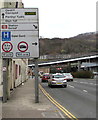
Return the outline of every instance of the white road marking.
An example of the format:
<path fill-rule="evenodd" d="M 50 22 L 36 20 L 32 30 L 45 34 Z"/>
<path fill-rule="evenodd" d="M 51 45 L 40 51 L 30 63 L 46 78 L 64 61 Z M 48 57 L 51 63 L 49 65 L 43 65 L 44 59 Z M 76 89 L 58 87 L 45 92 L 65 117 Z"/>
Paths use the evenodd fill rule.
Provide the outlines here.
<path fill-rule="evenodd" d="M 73 81 L 75 82 L 85 84 L 96 85 L 98 84 L 96 84 L 87 82 L 83 82 Z"/>
<path fill-rule="evenodd" d="M 74 81 L 72 82 L 76 82 L 78 81 Z"/>
<path fill-rule="evenodd" d="M 69 87 L 74 88 L 74 86 L 68 85 Z"/>
<path fill-rule="evenodd" d="M 89 84 L 94 85 L 93 83 L 89 83 Z"/>
<path fill-rule="evenodd" d="M 82 90 L 87 93 L 89 91 L 86 90 Z"/>
<path fill-rule="evenodd" d="M 59 111 L 58 111 L 61 117 L 61 118 L 65 118 L 61 112 Z"/>
<path fill-rule="evenodd" d="M 85 84 L 90 84 L 87 82 L 79 82 Z"/>
<path fill-rule="evenodd" d="M 83 83 L 85 82 L 81 82 L 79 83 Z"/>

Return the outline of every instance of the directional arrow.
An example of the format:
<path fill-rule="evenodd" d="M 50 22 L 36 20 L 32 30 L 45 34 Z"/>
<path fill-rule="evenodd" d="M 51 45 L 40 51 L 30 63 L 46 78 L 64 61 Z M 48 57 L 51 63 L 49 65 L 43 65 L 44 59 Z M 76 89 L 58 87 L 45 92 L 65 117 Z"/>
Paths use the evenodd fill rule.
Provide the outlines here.
<path fill-rule="evenodd" d="M 37 42 L 33 43 L 31 44 L 33 45 L 37 45 Z"/>
<path fill-rule="evenodd" d="M 3 12 L 2 15 L 3 20 L 5 15 Z"/>
<path fill-rule="evenodd" d="M 37 26 L 35 25 L 33 25 L 36 30 L 37 28 Z"/>

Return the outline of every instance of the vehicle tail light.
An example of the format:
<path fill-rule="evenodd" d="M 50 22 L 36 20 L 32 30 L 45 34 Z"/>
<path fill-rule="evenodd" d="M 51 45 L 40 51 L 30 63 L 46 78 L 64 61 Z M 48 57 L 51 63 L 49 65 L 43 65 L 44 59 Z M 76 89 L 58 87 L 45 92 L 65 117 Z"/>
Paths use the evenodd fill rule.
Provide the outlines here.
<path fill-rule="evenodd" d="M 55 79 L 52 79 L 52 81 L 55 81 Z"/>

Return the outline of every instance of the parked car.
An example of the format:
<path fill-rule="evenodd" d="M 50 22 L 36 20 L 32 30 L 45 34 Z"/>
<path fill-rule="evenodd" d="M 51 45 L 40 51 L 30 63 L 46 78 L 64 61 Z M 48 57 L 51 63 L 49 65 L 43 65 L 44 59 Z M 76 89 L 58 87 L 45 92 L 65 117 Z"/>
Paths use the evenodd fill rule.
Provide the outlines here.
<path fill-rule="evenodd" d="M 73 77 L 71 73 L 63 73 L 63 74 L 65 78 L 66 80 L 67 78 L 67 83 L 69 81 L 73 81 Z"/>
<path fill-rule="evenodd" d="M 59 74 L 52 74 L 50 77 L 50 79 L 48 79 L 48 85 L 49 87 L 54 86 L 60 86 L 67 87 L 67 81 L 65 77 L 64 76 L 64 75 L 57 73 Z"/>
<path fill-rule="evenodd" d="M 50 79 L 50 74 L 44 74 L 42 77 L 41 81 L 44 82 L 48 82 L 48 79 Z"/>
<path fill-rule="evenodd" d="M 93 77 L 94 79 L 98 79 L 98 72 L 93 72 Z"/>

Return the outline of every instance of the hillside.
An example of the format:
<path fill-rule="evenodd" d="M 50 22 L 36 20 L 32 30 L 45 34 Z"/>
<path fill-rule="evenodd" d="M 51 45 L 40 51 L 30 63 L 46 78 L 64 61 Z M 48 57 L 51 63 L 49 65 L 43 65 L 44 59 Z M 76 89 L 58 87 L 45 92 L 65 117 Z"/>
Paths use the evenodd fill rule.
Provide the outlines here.
<path fill-rule="evenodd" d="M 45 38 L 40 38 L 40 55 L 50 55 L 65 54 L 75 54 L 80 53 L 78 54 L 83 53 L 91 53 L 96 52 L 96 34 L 93 32 L 88 33 L 80 34 L 74 37 L 68 38 L 63 38 L 65 39 L 59 38 L 51 38 L 53 39 Z"/>

